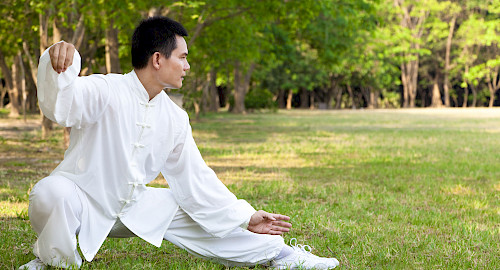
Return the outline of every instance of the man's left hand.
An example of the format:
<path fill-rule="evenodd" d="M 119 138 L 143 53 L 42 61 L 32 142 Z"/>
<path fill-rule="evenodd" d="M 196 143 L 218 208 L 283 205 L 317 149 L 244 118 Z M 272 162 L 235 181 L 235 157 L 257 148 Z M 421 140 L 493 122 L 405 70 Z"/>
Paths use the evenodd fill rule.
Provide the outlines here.
<path fill-rule="evenodd" d="M 289 231 L 292 226 L 293 225 L 286 221 L 290 221 L 290 217 L 283 215 L 270 213 L 260 210 L 251 216 L 248 227 L 247 229 L 255 233 L 263 234 L 280 235 L 284 233 Z"/>

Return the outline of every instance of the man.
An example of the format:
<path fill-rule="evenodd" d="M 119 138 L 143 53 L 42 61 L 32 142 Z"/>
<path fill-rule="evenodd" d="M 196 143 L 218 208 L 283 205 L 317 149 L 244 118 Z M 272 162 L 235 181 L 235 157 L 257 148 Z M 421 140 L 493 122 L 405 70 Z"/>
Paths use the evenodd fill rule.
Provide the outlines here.
<path fill-rule="evenodd" d="M 72 44 L 61 42 L 54 44 L 41 56 L 38 74 L 38 95 L 40 107 L 46 116 L 63 126 L 72 127 L 70 145 L 61 164 L 48 176 L 34 186 L 30 195 L 29 215 L 32 226 L 39 236 L 32 249 L 37 258 L 19 269 L 44 269 L 48 265 L 65 268 L 82 265 L 82 260 L 77 249 L 77 234 L 81 252 L 87 261 L 92 260 L 106 237 L 139 237 L 158 247 L 165 239 L 195 255 L 231 266 L 267 265 L 279 269 L 300 267 L 330 269 L 339 264 L 335 258 L 321 258 L 313 255 L 302 245 L 287 246 L 280 235 L 291 228 L 288 216 L 257 211 L 244 200 L 238 200 L 218 179 L 213 171 L 204 162 L 193 139 L 187 114 L 170 100 L 162 89 L 181 87 L 183 79 L 190 67 L 187 61 L 188 49 L 183 37 L 188 35 L 182 24 L 165 17 L 152 17 L 141 22 L 132 36 L 132 64 L 135 70 L 125 75 L 113 74 L 78 77 L 80 70 L 80 56 Z M 153 188 L 145 186 L 161 172 L 171 188 Z"/>

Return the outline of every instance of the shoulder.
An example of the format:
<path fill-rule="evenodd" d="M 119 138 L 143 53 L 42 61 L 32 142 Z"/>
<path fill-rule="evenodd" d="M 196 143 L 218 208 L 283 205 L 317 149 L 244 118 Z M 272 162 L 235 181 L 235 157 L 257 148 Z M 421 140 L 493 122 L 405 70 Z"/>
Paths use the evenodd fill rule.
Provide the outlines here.
<path fill-rule="evenodd" d="M 167 110 L 166 115 L 168 115 L 175 128 L 177 134 L 178 133 L 184 133 L 189 127 L 190 129 L 189 120 L 189 116 L 187 112 L 176 104 L 165 92 L 162 92 L 163 97 L 164 101 L 165 107 Z"/>
<path fill-rule="evenodd" d="M 163 96 L 162 99 L 164 100 L 165 108 L 167 108 L 169 114 L 173 120 L 183 122 L 189 122 L 189 117 L 186 111 L 177 105 L 170 97 L 167 93 L 163 91 L 161 94 Z"/>
<path fill-rule="evenodd" d="M 126 74 L 91 74 L 93 75 L 82 76 L 82 78 L 89 78 L 89 79 L 98 81 L 99 80 L 110 82 L 118 82 L 122 81 L 126 79 Z"/>
<path fill-rule="evenodd" d="M 110 89 L 115 88 L 119 88 L 120 83 L 121 84 L 126 83 L 126 75 L 120 74 L 93 74 L 89 75 L 83 76 L 78 77 L 78 79 L 85 82 L 86 83 L 91 83 L 100 88 L 106 88 Z"/>

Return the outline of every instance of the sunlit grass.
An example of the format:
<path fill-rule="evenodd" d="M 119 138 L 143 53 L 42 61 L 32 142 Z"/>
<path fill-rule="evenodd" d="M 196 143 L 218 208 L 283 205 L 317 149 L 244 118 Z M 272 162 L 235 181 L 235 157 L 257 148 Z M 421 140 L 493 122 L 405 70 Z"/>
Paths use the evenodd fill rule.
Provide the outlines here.
<path fill-rule="evenodd" d="M 341 269 L 500 269 L 500 156 L 497 151 L 500 147 L 500 110 L 479 109 L 475 110 L 420 110 L 336 111 L 281 111 L 275 114 L 261 113 L 245 115 L 209 114 L 192 124 L 194 137 L 206 161 L 237 196 L 247 200 L 256 208 L 291 215 L 294 228 L 284 239 L 298 238 L 300 243 L 309 244 L 317 255 L 336 256 L 341 262 Z M 61 134 L 50 140 L 40 140 L 39 133 L 35 132 L 13 139 L 0 140 L 0 238 L 0 268 L 12 269 L 33 258 L 30 246 L 36 239 L 26 219 L 27 195 L 32 185 L 51 171 L 62 157 Z M 108 239 L 93 262 L 84 264 L 83 269 L 221 269 L 224 267 L 195 258 L 167 243 L 158 249 L 139 239 Z M 161 176 L 153 182 L 152 186 L 167 186 Z"/>

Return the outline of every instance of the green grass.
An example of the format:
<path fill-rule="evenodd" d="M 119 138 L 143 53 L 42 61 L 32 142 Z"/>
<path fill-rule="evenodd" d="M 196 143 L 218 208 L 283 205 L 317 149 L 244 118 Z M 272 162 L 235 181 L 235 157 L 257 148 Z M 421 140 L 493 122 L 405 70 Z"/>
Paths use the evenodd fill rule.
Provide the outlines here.
<path fill-rule="evenodd" d="M 0 118 L 2 118 L 7 117 L 7 116 L 10 112 L 11 111 L 5 108 L 0 108 Z"/>
<path fill-rule="evenodd" d="M 318 111 L 280 111 L 274 114 L 261 113 L 246 115 L 210 114 L 193 124 L 194 136 L 206 161 L 237 196 L 247 200 L 256 208 L 291 215 L 294 229 L 284 237 L 287 242 L 293 237 L 313 248 L 314 253 L 323 256 L 335 256 L 341 261 L 341 269 L 500 269 L 500 110 L 470 110 Z M 0 269 L 13 269 L 32 259 L 31 246 L 36 236 L 30 227 L 26 215 L 28 192 L 31 186 L 51 171 L 62 158 L 61 134 L 49 140 L 41 140 L 38 133 L 21 135 L 16 139 L 3 138 L 0 142 Z M 166 242 L 159 249 L 139 239 L 108 239 L 92 263 L 84 263 L 82 269 L 222 269 L 223 267 L 194 257 Z M 159 186 L 165 185 L 159 178 L 152 185 Z"/>

